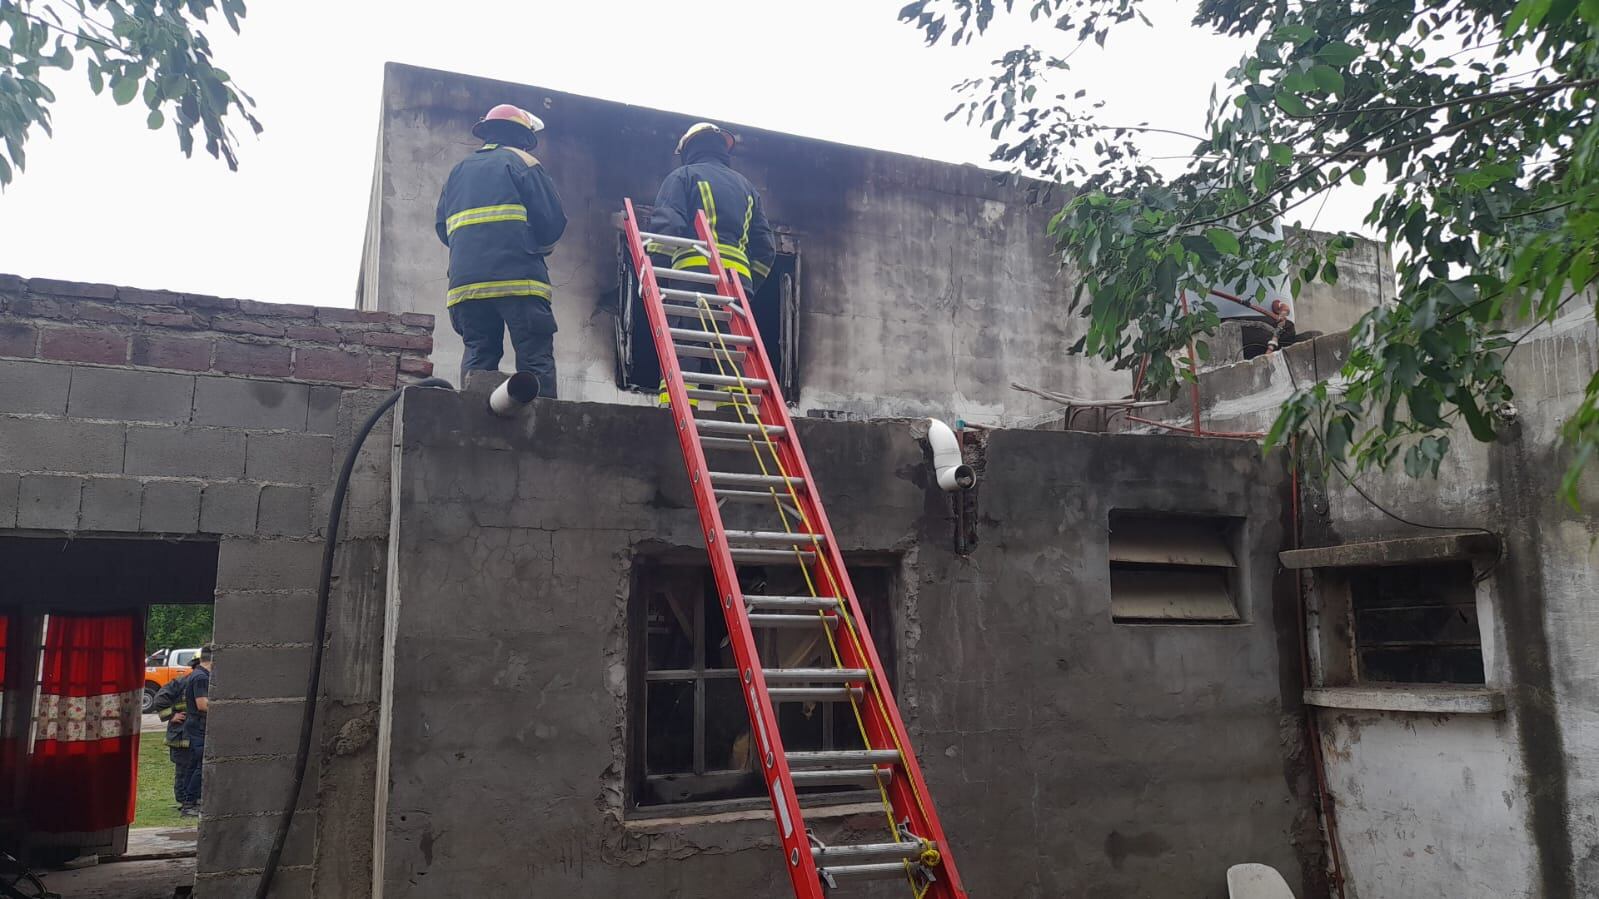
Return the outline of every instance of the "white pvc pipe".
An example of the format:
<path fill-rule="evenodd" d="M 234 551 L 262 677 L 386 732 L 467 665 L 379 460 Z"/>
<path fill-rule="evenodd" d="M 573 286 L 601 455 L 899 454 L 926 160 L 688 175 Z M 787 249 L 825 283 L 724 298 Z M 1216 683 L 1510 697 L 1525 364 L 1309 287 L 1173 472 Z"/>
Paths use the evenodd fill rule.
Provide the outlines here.
<path fill-rule="evenodd" d="M 489 399 L 489 408 L 492 414 L 504 418 L 514 417 L 528 404 L 540 394 L 540 386 L 537 376 L 530 372 L 517 372 L 508 378 L 494 390 Z"/>
<path fill-rule="evenodd" d="M 954 431 L 946 424 L 936 419 L 929 419 L 928 441 L 934 452 L 933 462 L 938 485 L 947 492 L 951 492 L 970 489 L 976 482 L 975 472 L 965 463 Z"/>

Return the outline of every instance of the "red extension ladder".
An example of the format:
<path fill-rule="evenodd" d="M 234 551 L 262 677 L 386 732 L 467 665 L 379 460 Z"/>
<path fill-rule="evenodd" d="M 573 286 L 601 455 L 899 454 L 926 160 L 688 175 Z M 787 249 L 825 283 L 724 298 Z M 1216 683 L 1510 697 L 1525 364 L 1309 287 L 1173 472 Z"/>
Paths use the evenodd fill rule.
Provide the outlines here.
<path fill-rule="evenodd" d="M 696 218 L 697 239 L 642 232 L 632 201 L 626 201 L 625 229 L 709 554 L 752 729 L 757 759 L 775 814 L 785 862 L 797 899 L 820 899 L 859 881 L 900 879 L 914 899 L 968 899 L 825 514 L 738 275 L 724 267 L 703 211 Z M 826 846 L 809 834 L 796 787 L 858 785 L 878 791 L 884 806 L 886 836 L 879 843 Z M 850 707 L 866 749 L 804 752 L 786 752 L 774 707 L 788 702 L 830 702 Z M 818 628 L 825 636 L 835 668 L 767 668 L 759 657 L 755 628 Z M 799 565 L 809 596 L 746 595 L 742 590 L 735 565 Z M 776 519 L 772 530 L 726 530 L 721 513 L 724 501 L 768 506 Z M 709 260 L 709 272 L 677 271 L 652 265 L 645 243 L 670 250 L 692 248 Z M 700 417 L 691 399 L 730 405 L 737 419 Z M 706 454 L 741 455 L 743 472 L 713 470 Z M 704 372 L 689 372 L 695 386 L 686 385 L 681 359 L 709 360 Z M 679 282 L 682 288 L 663 288 L 662 280 Z"/>

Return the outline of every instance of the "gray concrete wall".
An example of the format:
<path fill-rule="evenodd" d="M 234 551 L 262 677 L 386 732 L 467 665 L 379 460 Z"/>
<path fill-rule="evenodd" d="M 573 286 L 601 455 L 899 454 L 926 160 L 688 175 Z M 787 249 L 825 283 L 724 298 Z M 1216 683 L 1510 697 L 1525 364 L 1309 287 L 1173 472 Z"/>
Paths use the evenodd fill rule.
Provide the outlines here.
<path fill-rule="evenodd" d="M 99 285 L 0 279 L 0 534 L 214 540 L 219 543 L 214 636 L 217 653 L 198 849 L 197 895 L 205 899 L 252 896 L 288 792 L 312 644 L 316 581 L 334 474 L 359 423 L 388 393 L 330 382 L 393 384 L 403 361 L 418 371 L 427 363 L 384 344 L 383 339 L 426 341 L 396 316 L 153 292 Z M 377 711 L 388 504 L 389 425 L 384 422 L 369 440 L 352 480 L 332 607 L 315 757 L 273 895 L 302 899 L 316 883 L 319 896 L 359 897 L 367 887 Z M 296 380 L 229 376 L 229 360 L 247 358 L 282 367 Z M 343 867 L 319 863 L 331 850 Z M 329 353 L 345 361 L 327 368 Z"/>
<path fill-rule="evenodd" d="M 1580 484 L 1583 508 L 1575 511 L 1555 496 L 1571 454 L 1560 445 L 1559 428 L 1580 400 L 1588 377 L 1599 364 L 1599 334 L 1590 311 L 1582 311 L 1529 337 L 1505 364 L 1518 412 L 1492 443 L 1477 443 L 1463 427 L 1456 432 L 1438 478 L 1410 479 L 1402 471 L 1361 473 L 1357 481 L 1372 498 L 1397 515 L 1429 525 L 1487 528 L 1499 534 L 1506 553 L 1477 588 L 1488 687 L 1503 692 L 1508 709 L 1496 714 L 1443 714 L 1347 709 L 1320 709 L 1324 745 L 1353 897 L 1599 897 L 1599 829 L 1592 812 L 1599 804 L 1599 665 L 1599 622 L 1592 613 L 1592 599 L 1599 587 L 1599 554 L 1593 539 L 1599 480 L 1590 472 Z M 1206 420 L 1212 427 L 1249 430 L 1267 427 L 1294 386 L 1334 377 L 1347 354 L 1347 340 L 1329 337 L 1278 355 L 1211 371 L 1201 377 Z M 1360 496 L 1335 472 L 1324 485 L 1312 485 L 1307 497 L 1306 535 L 1313 546 L 1433 534 L 1395 521 Z M 1185 405 L 1171 419 L 1186 420 Z"/>
<path fill-rule="evenodd" d="M 788 397 L 802 409 L 839 410 L 876 416 L 933 414 L 995 424 L 1051 409 L 1048 402 L 1009 390 L 1011 379 L 1081 396 L 1125 391 L 1125 379 L 1066 353 L 1081 327 L 1063 314 L 1070 286 L 1060 273 L 1043 228 L 1054 208 L 1028 205 L 1021 192 L 994 184 L 988 171 L 752 129 L 738 129 L 743 141 L 735 163 L 762 190 L 769 216 L 802 250 L 799 395 Z M 361 278 L 363 308 L 439 313 L 434 360 L 442 373 L 454 373 L 462 347 L 444 315 L 447 253 L 434 234 L 435 202 L 453 164 L 479 145 L 468 129 L 490 106 L 508 101 L 536 111 L 549 125 L 538 154 L 561 192 L 571 224 L 551 260 L 562 398 L 643 404 L 647 396 L 617 390 L 613 343 L 618 236 L 611 222 L 625 197 L 652 203 L 661 178 L 673 167 L 675 141 L 695 117 L 392 63 L 386 69 L 378 158 Z"/>
<path fill-rule="evenodd" d="M 1301 743 L 1292 592 L 1273 591 L 1285 477 L 1280 459 L 1247 445 L 1173 437 L 1108 437 L 1044 431 L 995 431 L 985 445 L 973 552 L 955 554 L 948 498 L 931 485 L 927 452 L 906 423 L 799 422 L 800 432 L 843 550 L 891 554 L 901 570 L 894 608 L 900 702 L 972 895 L 1039 899 L 1138 896 L 1222 898 L 1227 865 L 1256 860 L 1282 869 L 1302 897 L 1323 895 Z M 378 834 L 384 898 L 463 895 L 672 896 L 682 899 L 786 894 L 768 811 L 652 818 L 623 806 L 628 747 L 627 604 L 633 566 L 651 553 L 700 548 L 696 516 L 665 412 L 619 406 L 540 401 L 524 420 L 491 420 L 475 397 L 412 390 L 401 409 L 388 619 Z M 1113 625 L 1109 611 L 1107 517 L 1112 507 L 1242 516 L 1244 624 L 1221 626 Z M 872 839 L 882 820 L 859 806 L 813 820 L 824 839 Z"/>

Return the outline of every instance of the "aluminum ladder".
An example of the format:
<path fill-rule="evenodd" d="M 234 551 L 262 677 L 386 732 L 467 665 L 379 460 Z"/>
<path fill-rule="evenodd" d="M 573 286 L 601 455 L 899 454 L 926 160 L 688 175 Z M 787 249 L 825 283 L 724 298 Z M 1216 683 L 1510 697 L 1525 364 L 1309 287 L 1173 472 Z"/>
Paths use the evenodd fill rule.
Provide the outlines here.
<path fill-rule="evenodd" d="M 704 212 L 697 214 L 695 239 L 643 232 L 631 200 L 626 200 L 624 226 L 707 547 L 757 749 L 757 765 L 767 786 L 795 899 L 820 899 L 862 881 L 900 880 L 914 899 L 968 899 L 818 494 L 739 276 L 723 265 Z M 796 787 L 858 785 L 876 791 L 883 802 L 886 835 L 880 843 L 825 846 L 809 833 Z M 848 706 L 860 730 L 865 750 L 785 752 L 774 707 L 784 702 L 830 702 Z M 835 666 L 818 668 L 764 668 L 754 634 L 757 628 L 819 628 L 824 636 Z M 746 595 L 734 567 L 740 564 L 799 565 L 808 595 Z M 775 518 L 772 530 L 729 530 L 723 527 L 722 502 L 768 505 Z M 651 249 L 693 249 L 709 260 L 708 271 L 681 271 L 652 265 Z M 742 454 L 748 472 L 719 471 L 708 466 L 707 454 Z M 693 400 L 730 405 L 737 419 L 700 417 Z M 708 371 L 683 373 L 684 359 L 709 360 Z"/>

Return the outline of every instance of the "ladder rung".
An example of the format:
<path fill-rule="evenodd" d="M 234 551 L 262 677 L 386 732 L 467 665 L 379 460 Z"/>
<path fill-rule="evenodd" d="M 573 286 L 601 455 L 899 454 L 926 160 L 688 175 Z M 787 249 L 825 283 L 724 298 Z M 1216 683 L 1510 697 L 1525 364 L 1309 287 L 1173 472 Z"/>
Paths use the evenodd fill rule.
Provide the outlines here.
<path fill-rule="evenodd" d="M 859 687 L 773 687 L 768 689 L 768 693 L 773 702 L 844 702 L 864 699 L 864 690 Z"/>
<path fill-rule="evenodd" d="M 722 321 L 731 321 L 732 313 L 721 310 L 710 310 L 664 303 L 662 307 L 667 315 L 690 318 L 696 318 L 707 317 L 713 320 Z"/>
<path fill-rule="evenodd" d="M 685 380 L 704 385 L 744 388 L 750 391 L 762 390 L 769 386 L 769 381 L 762 378 L 756 378 L 708 373 L 684 373 Z"/>
<path fill-rule="evenodd" d="M 865 669 L 825 668 L 789 668 L 787 669 L 764 669 L 765 678 L 770 682 L 819 682 L 846 683 L 856 681 L 866 681 L 871 673 Z M 898 753 L 894 752 L 894 760 L 898 761 Z M 794 754 L 790 754 L 791 761 Z M 818 753 L 824 755 L 829 753 Z"/>
<path fill-rule="evenodd" d="M 805 545 L 818 545 L 825 541 L 821 535 L 772 531 L 725 530 L 724 535 L 730 542 L 739 543 L 760 544 L 784 546 Z"/>
<path fill-rule="evenodd" d="M 787 752 L 786 757 L 791 767 L 806 768 L 871 765 L 876 764 L 896 764 L 901 761 L 899 750 L 873 750 L 847 750 L 792 752 Z"/>
<path fill-rule="evenodd" d="M 677 270 L 656 266 L 654 268 L 657 278 L 671 278 L 696 283 L 715 284 L 719 283 L 719 279 L 715 276 L 707 273 L 684 270 Z"/>
<path fill-rule="evenodd" d="M 835 631 L 839 623 L 837 616 L 794 614 L 749 614 L 748 619 L 751 627 L 766 628 L 787 628 L 791 629 L 812 628 L 822 624 Z"/>
<path fill-rule="evenodd" d="M 719 294 L 671 288 L 661 288 L 660 292 L 663 300 L 687 302 L 692 305 L 697 305 L 702 299 L 706 304 L 724 306 L 732 305 L 736 302 L 734 298 L 723 296 Z"/>
<path fill-rule="evenodd" d="M 738 393 L 720 390 L 705 390 L 689 387 L 685 389 L 689 398 L 733 405 L 740 405 L 753 410 L 760 398 L 760 394 L 750 394 Z M 696 380 L 703 380 L 705 375 L 695 375 Z"/>
<path fill-rule="evenodd" d="M 837 610 L 839 600 L 833 597 L 787 596 L 745 595 L 746 607 L 750 610 Z"/>
<path fill-rule="evenodd" d="M 675 340 L 684 340 L 717 345 L 724 343 L 730 346 L 741 345 L 749 345 L 753 343 L 753 338 L 749 336 L 712 332 L 690 329 L 669 328 L 669 334 Z"/>
<path fill-rule="evenodd" d="M 812 771 L 799 771 L 791 772 L 790 779 L 796 787 L 833 786 L 856 786 L 871 787 L 881 784 L 886 786 L 892 779 L 892 769 L 860 768 L 862 769 L 820 769 Z"/>
<path fill-rule="evenodd" d="M 813 850 L 813 857 L 818 865 L 858 862 L 882 862 L 888 860 L 908 860 L 918 858 L 927 847 L 924 843 L 913 841 L 905 841 L 894 843 L 841 845 L 820 847 Z M 904 867 L 896 865 L 902 872 Z"/>
<path fill-rule="evenodd" d="M 809 551 L 801 551 L 789 549 L 768 549 L 734 548 L 730 551 L 734 562 L 739 563 L 766 564 L 786 564 L 807 565 L 814 564 L 817 560 L 817 553 Z"/>
<path fill-rule="evenodd" d="M 767 475 L 713 471 L 708 474 L 714 484 L 748 487 L 771 487 L 784 488 L 792 486 L 796 491 L 803 491 L 805 483 L 803 479 L 776 475 Z"/>
<path fill-rule="evenodd" d="M 752 448 L 751 441 L 747 438 L 699 437 L 702 448 L 708 450 L 735 451 L 751 452 Z M 755 447 L 764 447 L 763 443 L 756 442 Z"/>
<path fill-rule="evenodd" d="M 774 438 L 780 438 L 786 434 L 786 430 L 783 426 L 758 423 L 735 422 L 715 419 L 696 420 L 696 429 L 703 434 L 726 434 L 759 436 L 763 433 Z"/>
<path fill-rule="evenodd" d="M 745 353 L 722 350 L 723 349 L 679 344 L 674 344 L 674 350 L 679 357 L 686 357 L 719 360 L 742 366 L 745 358 Z"/>
<path fill-rule="evenodd" d="M 903 862 L 889 863 L 831 866 L 819 869 L 819 873 L 824 883 L 830 880 L 847 881 L 893 879 L 904 878 L 908 872 Z"/>
<path fill-rule="evenodd" d="M 704 249 L 705 243 L 697 238 L 682 237 L 641 231 L 640 236 L 645 243 L 656 243 L 668 246 L 688 247 Z"/>
<path fill-rule="evenodd" d="M 730 501 L 741 502 L 771 503 L 774 499 L 771 493 L 763 491 L 727 489 L 714 489 L 713 492 L 716 497 Z M 786 494 L 779 493 L 779 501 L 786 499 Z"/>

